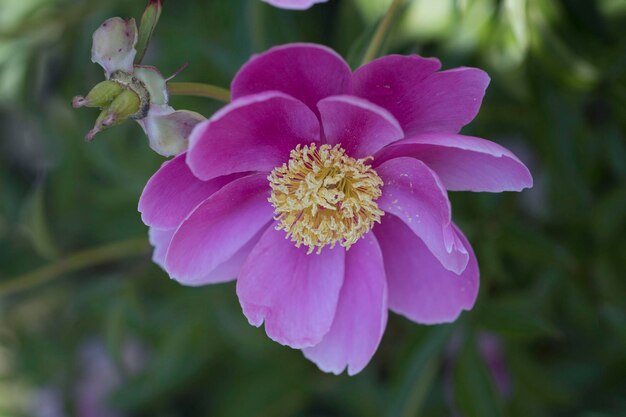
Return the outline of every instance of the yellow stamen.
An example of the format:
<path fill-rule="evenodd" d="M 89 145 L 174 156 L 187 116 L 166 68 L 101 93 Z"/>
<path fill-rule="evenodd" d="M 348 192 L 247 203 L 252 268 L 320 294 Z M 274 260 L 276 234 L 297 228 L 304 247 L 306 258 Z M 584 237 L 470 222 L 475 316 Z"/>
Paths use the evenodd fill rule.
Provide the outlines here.
<path fill-rule="evenodd" d="M 307 146 L 298 146 L 291 151 L 288 163 L 274 169 L 268 177 L 272 191 L 269 200 L 275 208 L 275 220 L 280 221 L 276 229 L 285 231 L 298 248 L 303 244 L 309 248 L 308 253 L 312 253 L 317 246 L 318 255 L 324 246 L 329 245 L 332 249 L 338 242 L 347 249 L 372 228 L 375 222 L 379 222 L 384 213 L 378 207 L 375 200 L 381 196 L 382 180 L 366 162 L 372 158 L 355 159 L 345 155 L 345 151 L 338 145 L 332 147 L 326 144 L 318 147 L 313 143 Z"/>

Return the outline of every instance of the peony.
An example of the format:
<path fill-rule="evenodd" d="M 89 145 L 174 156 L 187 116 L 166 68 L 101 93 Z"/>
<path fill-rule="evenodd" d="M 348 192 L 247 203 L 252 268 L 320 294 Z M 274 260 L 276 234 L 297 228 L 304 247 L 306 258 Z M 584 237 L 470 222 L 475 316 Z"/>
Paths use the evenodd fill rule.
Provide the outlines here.
<path fill-rule="evenodd" d="M 476 116 L 490 77 L 475 67 L 441 71 L 438 59 L 392 55 L 371 62 L 352 72 L 343 59 L 329 48 L 311 44 L 293 44 L 276 47 L 251 58 L 236 75 L 231 85 L 233 101 L 191 131 L 189 151 L 165 163 L 148 182 L 138 204 L 143 220 L 150 228 L 150 240 L 154 247 L 154 260 L 174 279 L 185 285 L 201 285 L 237 279 L 236 291 L 245 316 L 254 327 L 264 324 L 267 335 L 277 342 L 300 350 L 326 372 L 356 374 L 366 366 L 378 347 L 386 325 L 388 309 L 422 325 L 453 322 L 462 311 L 473 308 L 479 285 L 479 269 L 469 241 L 452 221 L 447 191 L 518 191 L 532 185 L 531 173 L 509 150 L 483 139 L 458 134 L 459 130 Z"/>

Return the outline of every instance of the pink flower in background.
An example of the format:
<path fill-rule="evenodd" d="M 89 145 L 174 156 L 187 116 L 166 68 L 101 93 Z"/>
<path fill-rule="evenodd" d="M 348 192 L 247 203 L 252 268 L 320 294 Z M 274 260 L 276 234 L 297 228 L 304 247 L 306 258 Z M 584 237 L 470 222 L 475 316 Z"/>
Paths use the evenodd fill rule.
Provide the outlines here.
<path fill-rule="evenodd" d="M 261 0 L 271 5 L 276 7 L 285 9 L 302 10 L 309 8 L 315 4 L 323 3 L 329 0 Z"/>
<path fill-rule="evenodd" d="M 116 363 L 102 341 L 95 339 L 84 343 L 80 349 L 79 360 L 77 368 L 79 372 L 74 382 L 75 386 L 71 401 L 75 417 L 123 417 L 128 414 L 111 408 L 107 402 L 112 392 L 119 388 L 123 381 L 123 376 L 120 371 L 124 370 L 126 375 L 134 375 L 142 370 L 147 360 L 147 352 L 142 344 L 135 340 L 130 340 L 124 343 L 121 352 L 121 363 Z M 63 393 L 58 385 L 51 384 L 42 387 L 36 391 L 32 402 L 28 408 L 31 415 L 35 417 L 64 417 L 68 415 L 65 410 Z"/>
<path fill-rule="evenodd" d="M 512 394 L 511 378 L 504 354 L 504 346 L 501 339 L 495 333 L 481 332 L 478 336 L 478 348 L 489 370 L 491 376 L 500 394 L 504 398 L 509 398 Z"/>
<path fill-rule="evenodd" d="M 448 346 L 446 358 L 444 365 L 444 390 L 447 402 L 452 412 L 452 417 L 461 417 L 462 413 L 457 409 L 455 395 L 455 373 L 456 369 L 459 365 L 460 357 L 465 343 L 475 343 L 475 348 L 486 368 L 497 392 L 500 397 L 505 400 L 510 399 L 513 393 L 511 377 L 505 355 L 505 346 L 501 338 L 496 333 L 480 331 L 474 338 L 465 341 L 462 332 L 456 332 L 451 339 Z"/>
<path fill-rule="evenodd" d="M 76 417 L 122 417 L 127 414 L 112 409 L 108 406 L 107 401 L 110 394 L 122 384 L 122 377 L 118 368 L 102 342 L 95 340 L 84 345 L 81 350 L 81 362 L 80 366 L 81 372 L 76 388 L 75 399 Z M 128 341 L 122 347 L 121 364 L 128 374 L 133 375 L 140 371 L 145 365 L 147 354 L 143 346 L 136 341 Z"/>
<path fill-rule="evenodd" d="M 421 324 L 453 322 L 462 311 L 473 308 L 479 285 L 478 267 L 470 244 L 452 221 L 447 191 L 518 191 L 533 185 L 529 171 L 509 150 L 483 139 L 460 135 L 459 130 L 476 116 L 490 77 L 475 67 L 440 71 L 439 60 L 414 56 L 386 56 L 352 71 L 340 56 L 324 46 L 292 43 L 253 57 L 238 73 L 231 84 L 233 101 L 192 131 L 188 152 L 165 163 L 146 185 L 139 204 L 143 221 L 149 226 L 155 261 L 173 278 L 186 285 L 201 285 L 237 279 L 237 294 L 246 317 L 255 327 L 263 324 L 270 339 L 303 351 L 304 355 L 326 372 L 356 374 L 364 368 L 376 351 L 386 325 L 388 309 Z"/>

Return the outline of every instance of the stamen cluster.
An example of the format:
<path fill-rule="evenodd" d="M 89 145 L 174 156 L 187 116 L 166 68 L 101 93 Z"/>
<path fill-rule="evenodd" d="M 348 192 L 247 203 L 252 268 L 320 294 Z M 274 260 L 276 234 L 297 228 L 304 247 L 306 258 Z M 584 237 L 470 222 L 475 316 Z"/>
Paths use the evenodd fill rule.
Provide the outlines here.
<path fill-rule="evenodd" d="M 274 169 L 268 177 L 272 191 L 269 200 L 275 208 L 275 220 L 280 221 L 276 229 L 286 231 L 288 236 L 299 248 L 302 244 L 309 247 L 308 254 L 312 253 L 316 247 L 318 255 L 324 246 L 328 245 L 332 248 L 338 243 L 347 249 L 372 228 L 375 222 L 379 222 L 384 213 L 379 209 L 375 201 L 381 196 L 382 180 L 366 162 L 371 158 L 356 159 L 349 157 L 339 145 L 332 146 L 327 144 L 318 146 L 314 143 L 307 146 L 298 146 L 291 151 L 288 163 Z"/>

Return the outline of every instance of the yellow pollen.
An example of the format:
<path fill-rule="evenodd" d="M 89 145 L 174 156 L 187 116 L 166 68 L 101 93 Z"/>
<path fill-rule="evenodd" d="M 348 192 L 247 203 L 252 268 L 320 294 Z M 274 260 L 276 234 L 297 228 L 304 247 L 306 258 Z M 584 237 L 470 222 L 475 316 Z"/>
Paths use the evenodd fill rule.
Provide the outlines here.
<path fill-rule="evenodd" d="M 298 248 L 302 245 L 309 246 L 308 255 L 317 248 L 318 255 L 324 246 L 328 245 L 332 248 L 338 243 L 347 249 L 372 228 L 375 222 L 379 222 L 384 213 L 379 209 L 375 201 L 381 196 L 382 180 L 366 162 L 373 158 L 356 159 L 349 157 L 339 145 L 333 147 L 326 144 L 318 147 L 313 143 L 307 146 L 298 146 L 291 151 L 288 163 L 274 169 L 268 177 L 272 191 L 269 200 L 275 208 L 275 220 L 278 220 L 277 230 L 284 230 Z"/>

